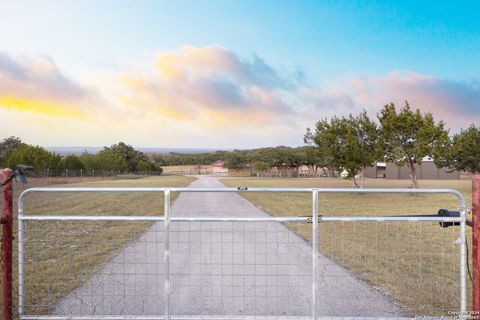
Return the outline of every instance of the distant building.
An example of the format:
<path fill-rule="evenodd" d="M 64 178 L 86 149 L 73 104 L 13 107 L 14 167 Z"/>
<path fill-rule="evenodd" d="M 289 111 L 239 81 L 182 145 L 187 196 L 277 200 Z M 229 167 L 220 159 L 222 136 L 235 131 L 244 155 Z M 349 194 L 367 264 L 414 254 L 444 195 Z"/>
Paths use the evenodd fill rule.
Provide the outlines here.
<path fill-rule="evenodd" d="M 439 168 L 434 164 L 433 160 L 423 160 L 419 166 L 416 166 L 417 179 L 460 179 L 460 171 L 454 170 L 447 168 Z M 387 163 L 386 170 L 386 179 L 410 179 L 409 170 L 407 166 L 399 167 L 392 163 Z"/>
<path fill-rule="evenodd" d="M 460 171 L 445 168 L 438 168 L 434 163 L 432 158 L 427 157 L 420 163 L 422 164 L 416 166 L 417 179 L 460 179 Z M 380 162 L 373 166 L 366 169 L 366 177 L 371 178 L 401 179 L 410 179 L 410 176 L 408 166 L 405 165 L 401 167 L 398 166 L 393 163 L 382 163 Z"/>
<path fill-rule="evenodd" d="M 365 171 L 365 176 L 368 178 L 375 178 L 373 179 L 380 178 L 385 178 L 386 176 L 386 163 L 382 162 L 377 162 L 376 164 L 370 167 L 367 167 Z"/>

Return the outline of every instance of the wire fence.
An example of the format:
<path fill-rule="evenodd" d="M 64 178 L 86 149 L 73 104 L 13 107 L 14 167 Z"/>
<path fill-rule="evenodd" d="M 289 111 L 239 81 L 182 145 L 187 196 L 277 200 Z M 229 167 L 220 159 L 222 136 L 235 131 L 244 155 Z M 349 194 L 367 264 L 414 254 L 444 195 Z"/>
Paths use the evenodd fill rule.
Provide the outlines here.
<path fill-rule="evenodd" d="M 263 189 L 121 188 L 51 188 L 36 190 L 58 195 L 52 192 L 166 192 L 163 215 L 153 213 L 147 216 L 121 215 L 84 215 L 54 216 L 49 213 L 24 215 L 20 206 L 20 303 L 22 318 L 59 319 L 63 317 L 81 316 L 85 317 L 120 316 L 129 319 L 144 316 L 162 319 L 216 319 L 270 319 L 326 317 L 400 317 L 453 315 L 466 309 L 466 261 L 464 216 L 456 218 L 425 217 L 368 217 L 318 216 L 318 194 L 338 192 L 360 192 L 355 189 Z M 217 217 L 171 215 L 169 193 L 180 192 L 281 192 L 309 193 L 313 195 L 311 214 L 303 216 L 257 217 L 224 215 Z M 460 207 L 465 208 L 462 196 L 450 190 L 415 190 L 416 193 L 450 193 L 459 196 Z M 439 221 L 461 222 L 462 226 L 443 229 L 439 236 Z M 366 192 L 414 192 L 407 189 L 384 190 L 379 189 Z"/>
<path fill-rule="evenodd" d="M 438 222 L 325 222 L 321 227 L 319 233 L 319 251 L 327 258 L 319 268 L 319 287 L 324 289 L 320 291 L 319 302 L 319 314 L 345 316 L 341 314 L 334 314 L 333 306 L 348 300 L 348 306 L 362 315 L 370 315 L 381 314 L 391 316 L 401 315 L 410 317 L 423 316 L 452 316 L 460 310 L 459 298 L 462 291 L 459 279 L 461 272 L 461 255 L 459 249 L 459 229 L 452 227 L 440 230 Z M 342 287 L 341 291 L 332 289 L 332 285 Z M 356 279 L 352 281 L 350 274 L 355 274 Z M 373 305 L 368 301 L 377 301 Z"/>
<path fill-rule="evenodd" d="M 150 171 L 128 172 L 112 170 L 89 170 L 85 169 L 73 170 L 52 170 L 46 169 L 44 170 L 36 170 L 33 172 L 27 172 L 28 178 L 28 183 L 19 185 L 24 190 L 32 186 L 52 185 L 61 184 L 69 184 L 89 182 L 123 179 L 136 179 L 148 176 L 158 176 L 163 174 L 159 171 Z"/>

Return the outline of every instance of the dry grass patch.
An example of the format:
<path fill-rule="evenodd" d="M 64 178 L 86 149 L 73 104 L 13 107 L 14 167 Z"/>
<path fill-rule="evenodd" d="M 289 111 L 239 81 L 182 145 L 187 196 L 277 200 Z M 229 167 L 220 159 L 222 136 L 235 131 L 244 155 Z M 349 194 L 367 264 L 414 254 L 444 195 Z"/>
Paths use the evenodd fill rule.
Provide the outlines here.
<path fill-rule="evenodd" d="M 407 316 L 424 315 L 447 315 L 449 311 L 458 310 L 460 297 L 459 276 L 459 247 L 455 242 L 459 236 L 459 227 L 439 228 L 438 223 L 388 222 L 357 222 L 353 223 L 331 222 L 319 225 L 319 250 L 334 261 L 343 266 L 387 295 L 395 302 L 404 308 Z M 326 216 L 360 216 L 426 214 L 436 214 L 440 208 L 457 209 L 458 201 L 454 196 L 446 195 L 340 194 L 320 194 L 319 205 L 320 214 Z M 242 193 L 240 194 L 270 214 L 279 216 L 311 214 L 311 194 L 276 194 Z M 334 187 L 342 188 L 351 187 L 351 181 L 332 179 L 250 179 L 222 179 L 223 183 L 228 186 L 255 187 L 304 187 L 311 188 Z M 466 198 L 468 205 L 471 200 L 471 180 L 421 180 L 420 187 L 426 188 L 451 188 L 460 191 Z M 405 187 L 410 183 L 405 180 L 368 180 L 366 186 L 384 188 Z M 311 240 L 311 225 L 303 225 L 303 228 L 294 228 L 304 239 Z M 320 270 L 320 277 L 328 275 L 328 270 Z M 470 283 L 468 279 L 468 297 L 471 297 Z M 467 239 L 472 239 L 469 227 Z"/>
<path fill-rule="evenodd" d="M 211 173 L 212 169 L 211 165 L 200 165 L 202 166 L 196 165 L 180 165 L 178 166 L 164 166 L 162 167 L 164 175 L 165 174 L 170 174 L 187 173 L 192 172 L 198 170 L 200 170 L 202 174 L 207 173 L 205 172 Z"/>
<path fill-rule="evenodd" d="M 58 302 L 70 292 L 83 284 L 124 246 L 142 235 L 153 223 L 149 222 L 43 222 L 27 221 L 26 227 L 25 250 L 26 248 L 25 284 L 26 314 L 48 314 Z M 25 214 L 30 215 L 163 215 L 163 204 L 164 198 L 162 193 L 38 193 L 28 195 L 26 199 Z M 179 176 L 164 177 L 160 176 L 133 180 L 102 181 L 68 185 L 68 187 L 90 186 L 101 187 L 176 187 L 189 185 L 195 178 Z M 17 244 L 15 240 L 14 265 L 14 291 L 15 305 L 17 305 Z M 15 200 L 22 188 L 15 191 Z M 179 194 L 172 194 L 172 200 Z M 15 220 L 15 230 L 17 225 Z"/>

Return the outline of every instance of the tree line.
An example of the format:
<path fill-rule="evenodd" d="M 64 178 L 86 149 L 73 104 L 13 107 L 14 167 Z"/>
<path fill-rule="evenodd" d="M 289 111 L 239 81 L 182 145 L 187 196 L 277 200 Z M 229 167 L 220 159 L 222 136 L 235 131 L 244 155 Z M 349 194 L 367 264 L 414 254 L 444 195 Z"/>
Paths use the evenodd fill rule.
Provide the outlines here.
<path fill-rule="evenodd" d="M 207 153 L 189 154 L 176 153 L 172 152 L 168 154 L 156 154 L 151 156 L 152 161 L 161 166 L 197 165 L 209 165 L 216 161 L 225 161 L 225 167 L 232 169 L 238 169 L 243 168 L 247 165 L 251 165 L 253 169 L 260 171 L 267 170 L 273 166 L 281 165 L 288 166 L 295 166 L 305 164 L 309 164 L 309 155 L 306 150 L 311 147 L 297 147 L 295 148 L 283 146 L 271 147 L 246 150 L 220 151 L 211 152 Z"/>
<path fill-rule="evenodd" d="M 407 102 L 398 111 L 394 104 L 386 104 L 377 114 L 377 121 L 371 120 L 365 111 L 358 114 L 341 117 L 324 118 L 317 122 L 313 129 L 307 128 L 304 138 L 305 146 L 295 148 L 283 146 L 245 150 L 221 151 L 192 154 L 173 153 L 148 155 L 135 149 L 130 145 L 120 142 L 104 149 L 96 154 L 83 153 L 79 156 L 73 155 L 62 156 L 38 146 L 28 145 L 16 137 L 5 138 L 0 144 L 0 163 L 5 167 L 14 167 L 18 164 L 32 165 L 38 170 L 44 169 L 57 170 L 87 170 L 125 172 L 162 172 L 162 166 L 183 165 L 208 165 L 221 159 L 229 169 L 239 169 L 248 166 L 257 171 L 267 171 L 274 167 L 288 168 L 305 165 L 315 172 L 319 169 L 325 169 L 329 172 L 345 170 L 355 186 L 359 186 L 356 180 L 358 175 L 362 178 L 360 185 L 362 187 L 365 170 L 377 162 L 392 162 L 399 166 L 406 165 L 409 169 L 412 187 L 418 187 L 416 172 L 418 166 L 425 157 L 432 157 L 437 166 L 474 173 L 480 173 L 480 129 L 473 125 L 451 136 L 443 121 L 436 122 L 431 112 L 423 113 L 418 109 L 413 110 Z"/>
<path fill-rule="evenodd" d="M 63 157 L 57 153 L 49 151 L 42 147 L 27 144 L 23 142 L 17 137 L 7 137 L 0 144 L 0 163 L 5 167 L 15 168 L 19 164 L 25 164 L 33 166 L 36 171 L 48 170 L 53 173 L 67 170 L 76 171 L 87 171 L 100 173 L 103 172 L 122 172 L 126 173 L 143 172 L 152 172 L 161 173 L 163 169 L 145 154 L 135 149 L 130 145 L 121 142 L 105 148 L 96 154 L 90 154 L 85 152 L 79 156 L 75 155 L 67 155 Z"/>
<path fill-rule="evenodd" d="M 443 121 L 436 122 L 431 112 L 423 113 L 418 109 L 412 110 L 407 101 L 399 111 L 393 103 L 385 105 L 377 114 L 378 124 L 369 118 L 365 111 L 356 116 L 326 118 L 317 122 L 313 130 L 308 128 L 304 137 L 305 143 L 313 146 L 319 163 L 325 166 L 331 166 L 340 170 L 346 170 L 349 178 L 353 178 L 354 185 L 358 186 L 355 178 L 359 173 L 363 180 L 365 169 L 377 162 L 392 162 L 399 166 L 408 166 L 412 187 L 418 188 L 417 173 L 417 166 L 427 157 L 432 157 L 436 166 L 474 173 L 480 173 L 480 129 L 472 125 L 467 129 L 451 136 Z"/>

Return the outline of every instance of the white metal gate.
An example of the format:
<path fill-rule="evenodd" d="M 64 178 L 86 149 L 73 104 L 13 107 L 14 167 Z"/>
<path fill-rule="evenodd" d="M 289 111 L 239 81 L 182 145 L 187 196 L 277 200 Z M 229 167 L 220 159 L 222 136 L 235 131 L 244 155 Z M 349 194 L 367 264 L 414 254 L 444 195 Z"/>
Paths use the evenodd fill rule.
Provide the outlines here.
<path fill-rule="evenodd" d="M 372 223 L 400 223 L 451 222 L 459 223 L 459 273 L 458 312 L 465 312 L 467 307 L 466 268 L 466 209 L 464 197 L 457 191 L 449 189 L 380 189 L 294 188 L 63 188 L 34 188 L 26 190 L 20 195 L 18 205 L 19 280 L 18 297 L 20 319 L 287 319 L 321 319 L 324 315 L 319 306 L 328 287 L 322 286 L 324 277 L 347 272 L 343 268 L 335 266 L 327 272 L 330 260 L 324 258 L 319 264 L 319 226 L 321 222 L 353 223 L 357 222 Z M 84 280 L 90 282 L 91 289 L 86 293 L 80 288 L 75 288 L 73 293 L 81 305 L 67 304 L 56 308 L 68 309 L 72 313 L 38 312 L 26 299 L 26 290 L 36 290 L 35 285 L 26 285 L 26 266 L 36 262 L 26 259 L 29 232 L 27 225 L 41 223 L 59 223 L 57 230 L 61 229 L 60 223 L 104 222 L 119 223 L 147 222 L 156 223 L 147 234 L 134 240 L 145 246 L 140 257 L 135 253 L 123 252 L 123 262 L 117 260 L 119 270 L 102 270 L 103 278 L 93 276 Z M 176 217 L 171 215 L 171 204 L 170 197 L 172 192 L 221 193 L 225 192 L 288 193 L 310 193 L 312 198 L 312 208 L 310 216 L 258 217 L 234 217 L 226 215 L 221 217 L 198 216 Z M 319 211 L 319 196 L 326 193 L 387 193 L 410 194 L 452 194 L 458 198 L 460 217 L 380 216 L 320 216 Z M 31 215 L 24 214 L 24 204 L 26 196 L 33 193 L 79 193 L 83 192 L 124 193 L 159 193 L 164 195 L 164 215 L 150 216 Z M 115 277 L 123 274 L 123 302 L 126 308 L 121 312 L 98 311 L 95 300 L 100 298 L 106 300 L 115 293 Z M 143 279 L 145 286 L 140 289 L 134 283 L 128 288 L 128 276 L 138 276 L 138 269 L 129 274 L 130 263 L 147 264 L 149 259 L 154 259 L 157 272 L 146 271 Z M 127 290 L 133 290 L 134 294 L 143 295 L 153 304 L 158 303 L 156 314 L 128 313 L 128 308 L 136 311 L 135 300 Z M 311 244 L 288 230 L 296 224 L 311 223 Z M 187 271 L 182 271 L 182 257 L 186 252 L 193 263 Z M 308 247 L 308 268 L 300 257 Z M 108 275 L 114 283 L 96 288 L 99 282 L 105 283 Z M 38 249 L 48 249 L 52 241 L 45 241 Z M 292 305 L 292 295 L 301 296 L 297 305 Z M 190 306 L 188 314 L 182 313 L 181 304 Z M 355 304 L 352 300 L 345 305 L 354 308 Z M 348 279 L 337 286 L 348 286 Z M 267 263 L 269 253 L 274 264 Z"/>

